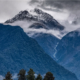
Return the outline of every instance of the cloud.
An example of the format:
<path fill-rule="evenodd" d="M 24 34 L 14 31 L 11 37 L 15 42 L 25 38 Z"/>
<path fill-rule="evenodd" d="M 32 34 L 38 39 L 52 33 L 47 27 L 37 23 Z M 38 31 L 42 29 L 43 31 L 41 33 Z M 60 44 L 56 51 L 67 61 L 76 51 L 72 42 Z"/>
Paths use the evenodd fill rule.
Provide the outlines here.
<path fill-rule="evenodd" d="M 0 80 L 3 80 L 4 78 L 1 74 L 0 76 Z"/>
<path fill-rule="evenodd" d="M 51 30 L 43 29 L 44 28 L 39 29 L 29 28 L 31 25 L 35 23 L 35 21 L 29 21 L 31 22 L 27 21 L 17 21 L 15 22 L 10 24 L 9 22 L 9 25 L 16 26 L 20 26 L 24 31 L 24 32 L 28 34 L 28 36 L 32 37 L 34 34 L 39 33 L 45 33 L 50 34 L 60 39 L 65 35 L 60 32 L 62 31 L 51 29 L 53 30 L 49 29 Z M 5 23 L 4 25 L 6 25 Z"/>
<path fill-rule="evenodd" d="M 71 20 L 74 16 L 74 18 L 79 17 L 80 13 L 80 0 L 31 0 L 30 3 L 34 5 L 34 4 L 38 4 L 40 5 L 36 5 L 39 7 L 43 9 L 50 10 L 56 12 L 62 12 L 62 13 L 66 11 L 68 11 L 69 15 L 68 19 L 70 16 Z M 41 4 L 39 4 L 39 3 L 40 3 Z"/>
<path fill-rule="evenodd" d="M 12 78 L 14 80 L 18 78 L 18 77 L 17 73 L 15 73 Z"/>
<path fill-rule="evenodd" d="M 36 78 L 38 75 L 38 74 L 34 74 Z"/>
<path fill-rule="evenodd" d="M 79 3 L 80 5 L 80 0 L 32 0 L 29 2 L 35 4 L 36 3 L 40 3 L 42 4 L 38 6 L 44 7 L 47 6 L 56 7 L 58 9 L 66 9 L 64 8 L 69 9 L 73 9 L 71 8 L 76 9 L 78 9 L 78 11 L 80 6 Z"/>
<path fill-rule="evenodd" d="M 31 1 L 30 3 L 37 4 L 39 5 L 36 5 L 41 8 L 46 11 L 46 12 L 50 14 L 63 25 L 65 26 L 65 32 L 70 32 L 75 30 L 79 28 L 80 28 L 80 0 L 36 0 L 38 1 L 34 0 L 36 1 L 32 0 Z M 77 24 L 74 24 L 75 21 Z M 39 4 L 37 3 L 41 3 Z"/>
<path fill-rule="evenodd" d="M 61 35 L 59 31 L 55 30 L 51 30 L 41 29 L 28 29 L 30 28 L 24 30 L 30 37 L 37 33 L 43 33 L 50 34 L 60 39 L 64 36 L 62 35 Z"/>
<path fill-rule="evenodd" d="M 37 7 L 38 9 L 38 7 L 45 10 L 46 11 L 52 15 L 55 19 L 60 20 L 64 20 L 68 18 L 73 19 L 71 18 L 75 17 L 80 14 L 80 4 L 79 0 L 0 0 L 0 22 L 4 22 L 9 19 L 16 15 L 18 12 L 22 10 L 29 9 Z"/>
<path fill-rule="evenodd" d="M 30 1 L 31 0 L 0 0 L 0 22 L 3 22 L 7 20 L 8 19 L 9 19 L 15 15 L 20 11 L 22 10 L 29 9 L 30 8 L 28 4 Z"/>

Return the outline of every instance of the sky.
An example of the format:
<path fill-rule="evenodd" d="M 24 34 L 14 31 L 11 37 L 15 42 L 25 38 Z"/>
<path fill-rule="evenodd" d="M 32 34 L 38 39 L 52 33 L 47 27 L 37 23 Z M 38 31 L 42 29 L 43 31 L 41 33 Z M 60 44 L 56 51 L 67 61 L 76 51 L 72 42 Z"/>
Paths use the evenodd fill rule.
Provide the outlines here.
<path fill-rule="evenodd" d="M 49 13 L 55 18 L 60 21 L 63 21 L 68 19 L 73 20 L 73 18 L 79 17 L 78 16 L 80 12 L 79 8 L 80 10 L 80 1 L 78 0 L 0 0 L 0 22 L 3 22 L 8 19 L 12 17 L 20 11 L 25 9 L 29 9 L 34 7 L 38 7 L 48 12 Z"/>
<path fill-rule="evenodd" d="M 25 10 L 26 8 L 26 10 L 36 8 L 36 7 L 41 9 L 46 12 L 50 14 L 60 23 L 64 26 L 65 26 L 66 30 L 68 31 L 72 31 L 77 29 L 80 28 L 80 0 L 0 0 L 0 23 L 2 23 L 9 19 L 10 19 L 15 16 L 15 15 L 19 13 L 19 11 Z"/>
<path fill-rule="evenodd" d="M 1 16 L 8 15 L 8 18 L 10 15 L 10 17 L 14 15 L 21 10 L 29 8 L 34 6 L 37 7 L 35 6 L 40 7 L 43 9 L 50 11 L 56 12 L 57 14 L 57 12 L 60 13 L 65 14 L 65 15 L 64 19 L 69 13 L 70 16 L 75 16 L 73 15 L 77 16 L 78 13 L 79 15 L 80 9 L 79 11 L 80 7 L 80 1 L 78 0 L 0 0 L 0 12 L 1 10 L 0 14 L 3 15 Z M 72 15 L 71 14 L 72 11 Z"/>
<path fill-rule="evenodd" d="M 50 4 L 49 2 L 51 1 L 49 0 L 50 1 L 44 0 L 44 3 L 43 0 L 0 0 L 0 22 L 4 22 L 6 20 L 12 17 L 18 13 L 20 11 L 25 9 L 29 9 L 33 8 L 38 7 L 45 10 L 46 11 L 47 11 L 53 16 L 55 16 L 53 17 L 59 20 L 63 20 L 67 19 L 68 15 L 68 12 L 66 10 L 62 10 L 56 9 L 58 8 L 51 5 L 53 4 Z M 49 6 L 45 6 L 48 4 L 46 3 L 49 3 L 48 5 Z M 64 17 L 62 17 L 63 14 Z"/>

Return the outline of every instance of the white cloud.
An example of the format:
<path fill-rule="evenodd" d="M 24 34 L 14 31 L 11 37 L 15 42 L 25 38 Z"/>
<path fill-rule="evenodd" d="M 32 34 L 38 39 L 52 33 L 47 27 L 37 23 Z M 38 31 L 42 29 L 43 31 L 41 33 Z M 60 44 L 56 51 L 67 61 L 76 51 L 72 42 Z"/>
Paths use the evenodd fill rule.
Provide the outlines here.
<path fill-rule="evenodd" d="M 38 75 L 38 74 L 34 74 L 36 78 Z"/>
<path fill-rule="evenodd" d="M 1 74 L 0 76 L 0 80 L 3 80 L 4 78 Z"/>
<path fill-rule="evenodd" d="M 36 33 L 45 33 L 53 35 L 58 38 L 61 39 L 64 35 L 65 34 L 61 34 L 61 31 L 52 29 L 53 30 L 49 29 L 51 30 L 43 29 L 42 28 L 40 29 L 29 28 L 31 25 L 35 23 L 35 21 L 30 22 L 32 21 L 28 22 L 29 21 L 17 21 L 15 22 L 10 24 L 9 22 L 9 25 L 16 26 L 20 26 L 24 31 L 25 32 L 31 37 L 32 36 Z M 6 24 L 5 23 L 5 25 L 6 25 Z"/>
<path fill-rule="evenodd" d="M 19 74 L 15 73 L 12 78 L 13 80 L 18 78 L 18 75 Z"/>
<path fill-rule="evenodd" d="M 31 2 L 31 0 L 0 0 L 0 22 L 3 22 L 6 21 L 8 19 L 12 18 L 13 16 L 15 16 L 18 12 L 22 10 L 25 10 L 25 9 L 32 9 L 32 8 L 38 7 L 43 9 L 42 7 L 39 7 L 39 5 L 44 4 L 42 3 L 44 0 L 39 0 L 37 1 L 37 0 L 32 0 L 33 2 L 32 4 L 29 4 Z M 51 10 L 49 11 L 49 10 L 45 10 L 45 9 L 44 10 L 52 15 L 54 18 L 58 20 L 64 20 L 67 19 L 68 16 L 68 12 L 67 11 L 63 10 L 62 11 L 60 10 L 60 12 L 59 11 L 54 11 L 58 9 L 56 7 L 52 7 L 48 5 L 48 6 L 45 6 L 45 8 L 49 8 L 50 9 L 52 8 L 54 10 L 52 11 Z M 35 4 L 33 4 L 34 2 L 36 2 Z M 41 3 L 41 4 L 40 4 Z M 5 6 L 4 5 L 5 5 Z"/>
<path fill-rule="evenodd" d="M 2 22 L 6 21 L 6 20 L 11 18 L 16 15 L 19 11 L 32 8 L 32 7 L 29 6 L 28 2 L 30 2 L 30 0 L 0 0 L 0 22 Z"/>
<path fill-rule="evenodd" d="M 46 12 L 50 14 L 57 20 L 59 21 L 57 22 L 59 22 L 63 25 L 65 26 L 65 31 L 68 32 L 75 30 L 79 28 L 80 28 L 80 0 L 32 0 L 31 3 L 33 2 L 34 4 L 37 3 L 41 3 L 41 4 L 37 6 L 39 7 L 45 11 Z M 72 24 L 73 21 L 77 21 L 79 23 L 75 25 L 76 24 Z"/>

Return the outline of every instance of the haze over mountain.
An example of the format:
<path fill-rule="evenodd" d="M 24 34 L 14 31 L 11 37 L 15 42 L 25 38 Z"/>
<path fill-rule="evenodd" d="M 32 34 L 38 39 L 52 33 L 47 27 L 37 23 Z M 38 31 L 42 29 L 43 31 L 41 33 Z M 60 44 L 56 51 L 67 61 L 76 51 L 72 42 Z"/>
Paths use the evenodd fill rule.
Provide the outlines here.
<path fill-rule="evenodd" d="M 72 73 L 65 69 L 61 66 L 56 63 L 52 58 L 47 55 L 44 51 L 38 44 L 35 40 L 27 36 L 21 28 L 17 26 L 12 26 L 0 24 L 0 75 L 5 75 L 7 71 L 10 71 L 12 73 L 18 73 L 19 70 L 22 69 L 22 68 L 27 70 L 27 72 L 30 68 L 34 69 L 35 72 L 38 73 L 44 74 L 49 71 L 50 71 L 54 74 L 55 78 L 55 80 L 78 80 L 75 75 L 75 74 Z"/>
<path fill-rule="evenodd" d="M 28 10 L 30 11 L 26 10 L 19 12 L 19 14 L 18 14 L 14 17 L 11 19 L 6 21 L 5 23 L 9 23 L 10 24 L 11 22 L 11 25 L 18 25 L 22 27 L 26 33 L 31 31 L 32 32 L 37 32 L 38 33 L 39 32 L 48 33 L 52 34 L 57 37 L 60 38 L 64 35 L 60 33 L 64 30 L 64 26 L 63 26 L 49 14 L 39 9 L 35 9 L 33 10 Z"/>

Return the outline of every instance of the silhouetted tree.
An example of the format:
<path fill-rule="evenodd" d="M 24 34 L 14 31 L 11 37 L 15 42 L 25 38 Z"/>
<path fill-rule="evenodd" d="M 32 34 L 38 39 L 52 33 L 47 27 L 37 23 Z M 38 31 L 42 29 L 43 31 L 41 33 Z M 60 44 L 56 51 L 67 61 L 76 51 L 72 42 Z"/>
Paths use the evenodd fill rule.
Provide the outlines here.
<path fill-rule="evenodd" d="M 5 79 L 2 80 L 13 80 L 12 77 L 11 73 L 9 72 L 7 72 L 6 76 L 5 74 Z"/>
<path fill-rule="evenodd" d="M 34 73 L 33 69 L 30 69 L 28 72 L 28 75 L 26 76 L 27 78 L 27 80 L 35 80 L 35 74 L 34 76 L 35 72 Z"/>
<path fill-rule="evenodd" d="M 43 80 L 54 80 L 53 74 L 51 72 L 47 72 L 46 75 L 45 75 Z"/>
<path fill-rule="evenodd" d="M 36 79 L 37 80 L 42 80 L 42 76 L 39 74 Z"/>
<path fill-rule="evenodd" d="M 26 80 L 26 70 L 22 69 L 21 71 L 20 69 L 18 76 L 18 80 Z"/>

